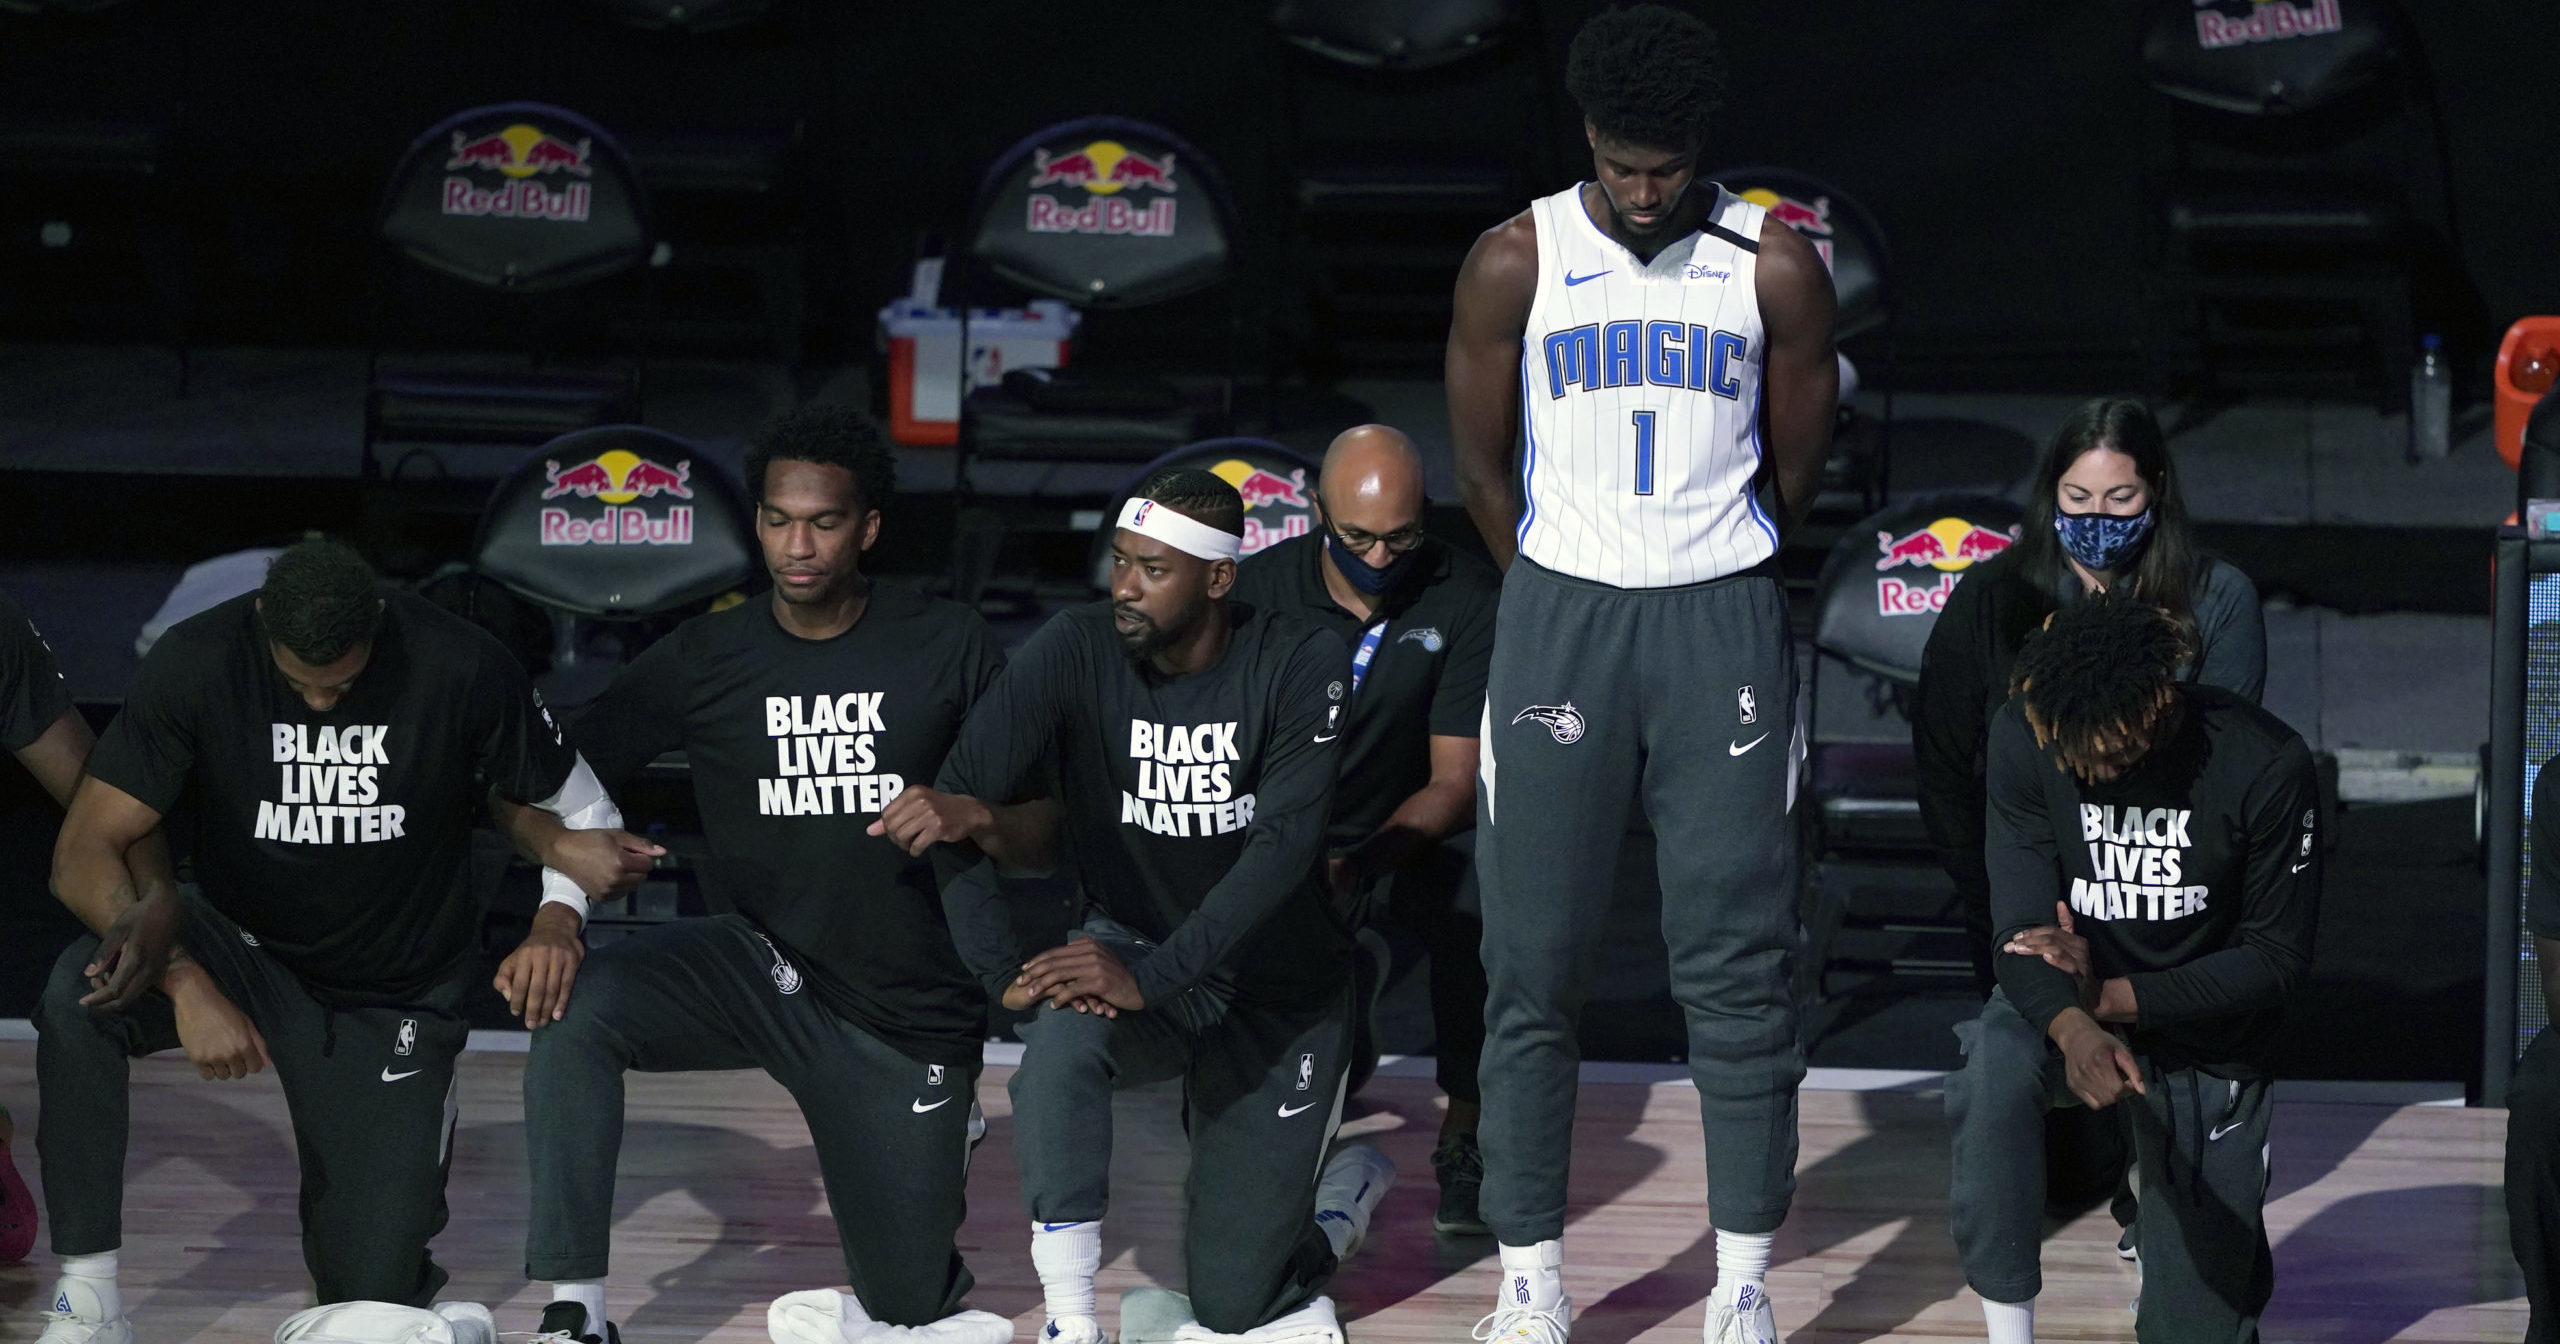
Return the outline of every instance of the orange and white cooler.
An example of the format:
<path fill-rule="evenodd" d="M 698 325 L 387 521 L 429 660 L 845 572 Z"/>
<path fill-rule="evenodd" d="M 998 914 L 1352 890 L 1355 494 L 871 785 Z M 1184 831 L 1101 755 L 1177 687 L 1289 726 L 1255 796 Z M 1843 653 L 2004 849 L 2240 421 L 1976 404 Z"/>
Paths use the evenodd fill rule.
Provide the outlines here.
<path fill-rule="evenodd" d="M 951 445 L 957 443 L 961 388 L 959 350 L 962 323 L 958 313 L 909 296 L 878 311 L 879 333 L 888 353 L 890 425 L 895 440 L 912 446 Z M 1080 314 L 1064 303 L 1039 299 L 1020 309 L 973 309 L 968 320 L 970 387 L 994 385 L 1011 369 L 1065 366 Z"/>

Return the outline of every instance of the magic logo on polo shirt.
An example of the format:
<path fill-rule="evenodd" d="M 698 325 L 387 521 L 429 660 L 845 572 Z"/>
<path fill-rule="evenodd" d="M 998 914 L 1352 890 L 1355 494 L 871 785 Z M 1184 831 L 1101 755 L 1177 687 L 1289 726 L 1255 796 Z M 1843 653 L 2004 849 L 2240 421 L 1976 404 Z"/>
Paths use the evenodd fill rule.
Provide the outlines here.
<path fill-rule="evenodd" d="M 1121 822 L 1162 836 L 1191 837 L 1226 835 L 1252 825 L 1255 795 L 1235 792 L 1235 773 L 1243 758 L 1237 747 L 1237 721 L 1183 725 L 1131 720 L 1128 755 L 1137 768 L 1136 791 L 1122 790 Z"/>
<path fill-rule="evenodd" d="M 403 838 L 406 808 L 382 800 L 383 773 L 392 763 L 384 744 L 390 727 L 380 724 L 317 725 L 278 723 L 271 724 L 271 758 L 281 771 L 278 798 L 260 801 L 252 838 L 286 843 L 335 845 L 371 843 Z"/>
<path fill-rule="evenodd" d="M 877 771 L 879 736 L 888 732 L 883 713 L 886 691 L 856 691 L 833 696 L 765 696 L 766 735 L 775 743 L 776 774 L 757 779 L 758 811 L 760 815 L 793 817 L 877 814 L 905 788 L 899 773 Z"/>

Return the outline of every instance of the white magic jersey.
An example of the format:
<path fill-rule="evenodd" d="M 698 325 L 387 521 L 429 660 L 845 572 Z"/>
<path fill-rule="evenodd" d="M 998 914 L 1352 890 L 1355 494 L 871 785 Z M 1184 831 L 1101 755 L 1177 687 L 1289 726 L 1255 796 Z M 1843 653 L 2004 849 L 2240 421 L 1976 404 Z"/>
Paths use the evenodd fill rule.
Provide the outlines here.
<path fill-rule="evenodd" d="M 1539 272 L 1522 351 L 1524 513 L 1518 532 L 1519 553 L 1558 573 L 1626 589 L 1700 583 L 1747 569 L 1776 554 L 1776 531 L 1751 492 L 1762 459 L 1758 429 L 1765 341 L 1756 295 L 1756 254 L 1764 210 L 1712 184 L 1697 185 L 1716 194 L 1707 224 L 1642 264 L 1586 216 L 1578 187 L 1533 202 Z"/>

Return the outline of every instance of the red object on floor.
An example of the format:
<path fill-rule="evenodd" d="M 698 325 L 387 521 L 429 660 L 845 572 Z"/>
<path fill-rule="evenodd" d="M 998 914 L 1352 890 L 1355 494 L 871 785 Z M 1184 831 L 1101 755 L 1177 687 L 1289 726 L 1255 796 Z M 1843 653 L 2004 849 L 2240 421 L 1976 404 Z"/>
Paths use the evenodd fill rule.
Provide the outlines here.
<path fill-rule="evenodd" d="M 2533 367 L 2540 352 L 2560 349 L 2560 316 L 2527 316 L 2513 323 L 2502 340 L 2494 371 L 2494 442 L 2496 450 L 2512 469 L 2520 466 L 2524 425 L 2545 387 L 2529 386 L 2540 379 L 2544 371 Z"/>
<path fill-rule="evenodd" d="M 0 1264 L 24 1260 L 34 1246 L 38 1224 L 38 1210 L 28 1187 L 14 1165 L 8 1142 L 0 1141 Z"/>

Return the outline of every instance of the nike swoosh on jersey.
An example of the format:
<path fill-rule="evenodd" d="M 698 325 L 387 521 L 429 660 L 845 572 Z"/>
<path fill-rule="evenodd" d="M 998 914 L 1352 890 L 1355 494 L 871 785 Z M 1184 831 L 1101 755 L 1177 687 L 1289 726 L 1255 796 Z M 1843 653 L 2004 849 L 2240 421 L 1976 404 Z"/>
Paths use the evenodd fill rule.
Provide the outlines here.
<path fill-rule="evenodd" d="M 927 1105 L 921 1099 L 917 1099 L 911 1103 L 911 1108 L 914 1113 L 926 1113 L 947 1104 L 952 1099 L 947 1097 Z"/>
<path fill-rule="evenodd" d="M 1568 271 L 1563 278 L 1563 283 L 1568 287 L 1576 286 L 1612 273 L 1609 269 L 1576 277 Z"/>
<path fill-rule="evenodd" d="M 1765 732 L 1747 744 L 1729 744 L 1729 755 L 1738 757 L 1754 748 L 1767 738 L 1769 734 Z"/>
<path fill-rule="evenodd" d="M 1278 1115 L 1282 1118 L 1288 1118 L 1312 1108 L 1316 1103 L 1312 1101 L 1293 1107 L 1284 1105 L 1278 1108 Z"/>
<path fill-rule="evenodd" d="M 385 1066 L 381 1073 L 380 1078 L 384 1083 L 394 1082 L 418 1074 L 424 1070 L 413 1070 L 395 1074 Z"/>

